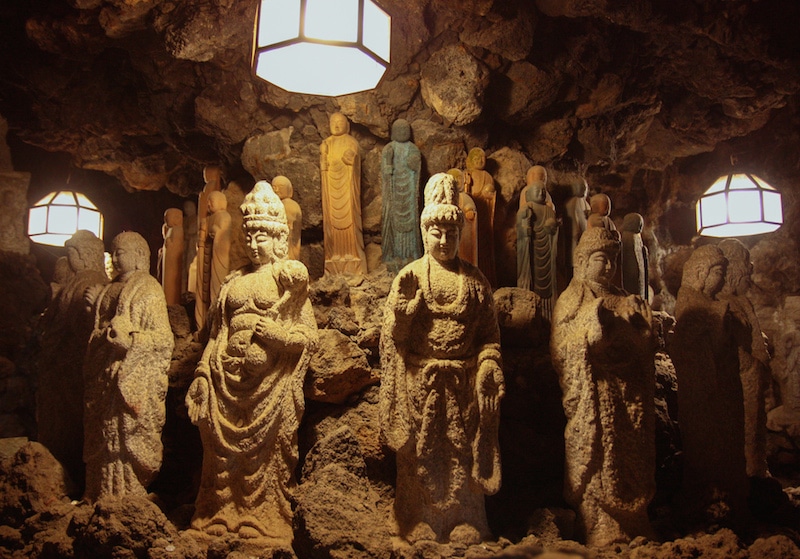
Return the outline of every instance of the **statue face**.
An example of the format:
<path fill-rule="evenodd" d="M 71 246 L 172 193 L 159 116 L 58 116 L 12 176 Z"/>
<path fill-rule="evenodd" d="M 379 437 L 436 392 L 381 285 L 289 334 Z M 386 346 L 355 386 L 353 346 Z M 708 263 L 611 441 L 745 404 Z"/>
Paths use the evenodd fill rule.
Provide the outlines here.
<path fill-rule="evenodd" d="M 449 262 L 456 258 L 460 240 L 460 232 L 459 228 L 456 224 L 444 223 L 431 225 L 425 233 L 424 241 L 427 254 L 428 253 L 439 262 Z"/>
<path fill-rule="evenodd" d="M 334 113 L 330 118 L 330 124 L 331 134 L 335 136 L 344 135 L 347 131 L 347 119 L 343 114 L 339 113 Z"/>
<path fill-rule="evenodd" d="M 615 267 L 615 262 L 608 253 L 601 251 L 596 251 L 590 255 L 585 266 L 585 279 L 591 281 L 606 284 L 610 283 L 614 275 Z"/>
<path fill-rule="evenodd" d="M 277 260 L 277 256 L 275 250 L 275 245 L 276 239 L 266 231 L 258 229 L 252 230 L 245 230 L 245 239 L 251 261 L 257 265 L 271 264 Z"/>
<path fill-rule="evenodd" d="M 138 270 L 137 269 L 137 265 L 141 257 L 141 255 L 132 247 L 126 245 L 128 244 L 116 244 L 115 242 L 112 253 L 112 264 L 115 271 L 119 274 L 124 274 Z"/>
<path fill-rule="evenodd" d="M 393 123 L 391 133 L 391 140 L 398 142 L 406 142 L 410 140 L 411 134 L 411 129 L 409 124 L 406 120 L 399 119 Z"/>
<path fill-rule="evenodd" d="M 546 190 L 542 184 L 539 183 L 531 187 L 530 194 L 533 202 L 540 204 L 545 204 L 546 200 Z"/>
<path fill-rule="evenodd" d="M 467 161 L 467 165 L 468 169 L 476 169 L 480 170 L 484 169 L 486 160 L 485 152 L 479 148 L 475 148 L 469 152 Z"/>
<path fill-rule="evenodd" d="M 711 267 L 708 271 L 703 283 L 703 292 L 710 297 L 712 297 L 722 289 L 725 271 L 722 265 L 717 264 Z"/>

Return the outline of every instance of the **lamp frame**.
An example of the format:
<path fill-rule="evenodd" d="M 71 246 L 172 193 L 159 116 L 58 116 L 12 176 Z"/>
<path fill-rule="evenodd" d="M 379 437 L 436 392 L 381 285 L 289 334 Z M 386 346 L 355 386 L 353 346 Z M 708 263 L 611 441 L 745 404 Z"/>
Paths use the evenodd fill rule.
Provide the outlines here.
<path fill-rule="evenodd" d="M 269 83 L 291 93 L 298 93 L 286 89 L 258 75 L 256 71 L 257 67 L 257 59 L 260 54 L 303 43 L 307 43 L 345 48 L 355 48 L 383 67 L 382 78 L 391 61 L 385 59 L 366 46 L 364 42 L 364 23 L 365 17 L 364 13 L 366 0 L 358 0 L 358 15 L 357 36 L 355 42 L 321 39 L 307 36 L 305 32 L 306 26 L 307 0 L 300 0 L 299 25 L 297 36 L 262 47 L 258 46 L 259 30 L 261 19 L 262 6 L 266 0 L 259 0 L 257 9 L 253 35 L 253 46 L 251 50 L 251 74 L 256 78 Z M 367 88 L 345 93 L 349 94 L 367 91 L 372 88 Z M 331 96 L 317 93 L 304 93 L 309 95 Z M 380 10 L 386 13 L 377 3 L 372 1 Z M 388 17 L 391 23 L 391 16 L 387 13 Z"/>
<path fill-rule="evenodd" d="M 727 174 L 723 190 L 709 193 L 707 189 L 697 202 L 696 209 L 697 233 L 702 236 L 717 237 L 748 236 L 768 233 L 777 230 L 782 224 L 782 199 L 779 192 L 765 181 L 749 172 L 731 172 Z M 754 192 L 758 192 L 759 200 L 759 214 L 758 219 L 750 220 L 733 220 L 731 216 L 731 202 L 730 198 L 731 192 Z M 724 223 L 717 223 L 709 225 L 703 223 L 703 202 L 711 196 L 724 196 L 726 214 Z M 777 195 L 781 205 L 781 214 L 779 222 L 768 218 L 765 211 L 764 193 L 773 193 Z M 714 230 L 728 226 L 753 226 L 757 224 L 764 224 L 766 230 L 740 234 L 734 234 L 723 231 L 718 233 Z M 736 174 L 746 177 L 752 184 L 752 188 L 742 188 L 732 189 L 731 184 Z M 718 178 L 712 185 L 716 184 L 719 180 Z"/>
<path fill-rule="evenodd" d="M 96 205 L 84 194 L 67 188 L 54 191 L 49 193 L 28 209 L 28 236 L 33 242 L 50 246 L 64 246 L 64 242 L 70 238 L 80 227 L 83 214 L 96 214 L 99 230 L 96 234 L 99 239 L 103 239 L 104 227 L 104 215 Z M 52 209 L 57 207 L 75 208 L 75 231 L 69 233 L 51 229 Z M 33 224 L 31 217 L 36 209 L 44 209 L 44 230 L 32 232 L 31 228 Z M 53 203 L 63 194 L 70 195 L 72 203 Z M 90 206 L 88 206 L 80 200 L 79 195 L 83 197 Z M 59 240 L 60 244 L 56 242 L 53 240 Z"/>

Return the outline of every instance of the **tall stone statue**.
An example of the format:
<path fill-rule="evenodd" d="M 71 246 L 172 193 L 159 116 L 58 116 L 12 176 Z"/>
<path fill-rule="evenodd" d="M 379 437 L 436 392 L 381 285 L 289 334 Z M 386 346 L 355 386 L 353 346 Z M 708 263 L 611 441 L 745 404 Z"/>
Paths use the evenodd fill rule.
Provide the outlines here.
<path fill-rule="evenodd" d="M 592 209 L 587 201 L 588 185 L 584 179 L 574 182 L 572 195 L 565 203 L 562 232 L 564 254 L 565 278 L 569 280 L 573 277 L 574 253 L 581 236 L 587 228 L 587 218 Z"/>
<path fill-rule="evenodd" d="M 705 245 L 696 249 L 685 263 L 675 309 L 676 323 L 668 349 L 675 367 L 678 383 L 679 424 L 683 447 L 683 517 L 690 522 L 703 522 L 709 515 L 729 511 L 728 521 L 746 518 L 748 486 L 744 448 L 744 406 L 737 345 L 733 329 L 735 318 L 728 303 L 718 300 L 717 296 L 723 286 L 727 261 L 717 246 Z"/>
<path fill-rule="evenodd" d="M 389 447 L 397 453 L 397 482 L 394 515 L 398 535 L 408 541 L 428 540 L 474 544 L 489 536 L 483 495 L 496 493 L 500 486 L 500 460 L 498 444 L 499 403 L 504 394 L 498 327 L 490 284 L 478 269 L 458 258 L 459 234 L 463 221 L 455 179 L 442 172 L 431 177 L 425 188 L 425 206 L 420 220 L 426 254 L 402 269 L 394 281 L 385 306 L 381 345 L 382 377 L 379 408 L 382 434 Z"/>
<path fill-rule="evenodd" d="M 557 296 L 556 285 L 556 265 L 558 230 L 555 212 L 547 203 L 545 183 L 541 181 L 535 181 L 524 188 L 521 195 L 525 197 L 524 204 L 520 200 L 520 209 L 517 215 L 517 287 L 533 291 L 543 299 L 545 316 L 550 317 L 553 297 Z"/>
<path fill-rule="evenodd" d="M 478 232 L 477 227 L 477 210 L 474 200 L 464 190 L 464 183 L 463 174 L 460 169 L 454 168 L 447 171 L 451 175 L 455 178 L 458 185 L 459 195 L 458 205 L 464 215 L 464 224 L 461 231 L 461 237 L 458 254 L 460 259 L 473 265 L 478 266 L 477 245 Z"/>
<path fill-rule="evenodd" d="M 382 184 L 382 260 L 393 273 L 422 255 L 422 246 L 419 227 L 420 203 L 419 185 L 421 168 L 421 157 L 419 149 L 411 142 L 411 128 L 407 120 L 399 119 L 392 124 L 391 141 L 383 148 L 381 162 Z"/>
<path fill-rule="evenodd" d="M 176 305 L 181 303 L 181 286 L 183 275 L 184 243 L 183 210 L 176 208 L 170 208 L 165 211 L 164 218 L 165 222 L 162 229 L 164 243 L 160 252 L 161 258 L 161 280 L 167 305 Z"/>
<path fill-rule="evenodd" d="M 613 221 L 610 217 L 611 209 L 611 199 L 605 194 L 600 193 L 593 195 L 590 199 L 590 213 L 587 219 L 587 229 L 596 228 L 604 228 L 610 230 L 615 231 L 616 227 Z"/>
<path fill-rule="evenodd" d="M 186 200 L 183 205 L 184 253 L 184 257 L 182 271 L 182 292 L 196 292 L 196 262 L 198 235 L 198 223 L 197 208 L 195 202 L 190 200 Z M 190 271 L 194 269 L 194 274 Z"/>
<path fill-rule="evenodd" d="M 293 194 L 293 187 L 291 182 L 286 176 L 277 176 L 272 180 L 272 185 L 276 193 L 280 198 L 285 210 L 289 231 L 288 244 L 289 242 L 288 258 L 292 260 L 299 260 L 300 256 L 302 225 L 302 210 L 299 204 L 292 198 Z"/>
<path fill-rule="evenodd" d="M 334 274 L 343 273 L 360 275 L 368 273 L 362 231 L 361 204 L 361 162 L 357 140 L 349 134 L 350 124 L 343 114 L 338 112 L 331 115 L 330 120 L 331 135 L 324 140 L 320 146 L 321 157 L 320 161 L 325 264 L 325 272 Z"/>
<path fill-rule="evenodd" d="M 36 416 L 38 428 L 38 439 L 62 464 L 72 479 L 82 488 L 84 482 L 83 445 L 83 418 L 84 396 L 83 365 L 86 348 L 92 329 L 92 316 L 86 310 L 83 294 L 90 285 L 102 285 L 108 282 L 104 267 L 104 246 L 102 241 L 89 231 L 82 230 L 75 233 L 65 244 L 67 252 L 66 260 L 70 271 L 69 277 L 56 294 L 42 317 L 42 337 L 41 350 L 37 364 Z"/>
<path fill-rule="evenodd" d="M 643 217 L 637 213 L 629 213 L 624 217 L 621 236 L 622 244 L 622 286 L 627 292 L 639 295 L 646 300 L 648 299 L 649 283 L 648 277 L 649 257 L 649 252 L 642 240 L 641 234 L 644 224 Z"/>
<path fill-rule="evenodd" d="M 464 174 L 464 183 L 466 193 L 471 196 L 476 206 L 478 235 L 477 240 L 478 266 L 487 278 L 492 286 L 496 285 L 494 238 L 494 227 L 496 196 L 496 191 L 493 179 L 489 173 L 485 171 L 486 157 L 484 150 L 476 147 L 470 150 L 468 154 Z"/>
<path fill-rule="evenodd" d="M 725 281 L 719 295 L 720 300 L 728 303 L 735 318 L 736 337 L 738 349 L 740 377 L 744 399 L 744 444 L 747 474 L 751 477 L 764 477 L 768 476 L 765 394 L 771 379 L 769 362 L 770 356 L 757 314 L 747 294 L 751 286 L 752 263 L 749 250 L 737 239 L 725 239 L 718 245 L 728 262 L 725 275 Z"/>
<path fill-rule="evenodd" d="M 94 314 L 94 326 L 84 361 L 85 405 L 84 412 L 86 480 L 85 499 L 94 501 L 103 496 L 146 495 L 146 487 L 153 480 L 161 465 L 162 453 L 161 431 L 165 421 L 165 400 L 168 382 L 167 373 L 174 344 L 163 291 L 156 279 L 149 274 L 150 251 L 145 239 L 136 232 L 123 232 L 115 237 L 112 243 L 112 259 L 117 275 L 110 284 L 88 287 L 84 295 Z"/>
<path fill-rule="evenodd" d="M 209 193 L 208 215 L 205 221 L 205 241 L 203 245 L 204 254 L 203 259 L 203 300 L 209 302 L 209 310 L 219 296 L 221 286 L 230 271 L 231 231 L 231 217 L 227 209 L 227 199 L 224 193 L 217 191 Z M 202 328 L 198 323 L 198 329 Z"/>
<path fill-rule="evenodd" d="M 602 546 L 612 542 L 627 541 L 639 535 L 653 537 L 646 509 L 655 492 L 655 449 L 654 362 L 656 346 L 651 311 L 646 301 L 636 295 L 628 295 L 611 283 L 619 244 L 617 235 L 604 228 L 588 229 L 581 237 L 575 255 L 574 278 L 555 304 L 552 327 L 551 352 L 562 390 L 562 400 L 567 422 L 565 430 L 565 499 L 578 513 L 577 529 L 589 545 Z"/>
<path fill-rule="evenodd" d="M 201 482 L 191 527 L 213 535 L 235 534 L 242 538 L 267 540 L 277 544 L 290 544 L 292 539 L 292 513 L 290 493 L 295 484 L 294 471 L 298 460 L 297 431 L 304 409 L 303 384 L 308 364 L 318 342 L 316 324 L 308 295 L 308 272 L 301 262 L 286 259 L 288 251 L 288 229 L 283 205 L 267 181 L 260 181 L 246 197 L 243 206 L 245 234 L 252 264 L 229 275 L 211 313 L 210 337 L 186 397 L 189 417 L 199 428 L 204 450 Z"/>
<path fill-rule="evenodd" d="M 210 266 L 205 262 L 206 254 L 205 248 L 208 232 L 207 218 L 209 213 L 209 199 L 212 192 L 221 192 L 221 169 L 216 166 L 206 166 L 203 172 L 205 183 L 204 187 L 199 196 L 197 221 L 198 227 L 196 268 L 195 319 L 197 330 L 202 330 L 206 321 L 206 316 L 210 305 L 208 289 L 203 286 L 209 283 L 206 274 Z"/>

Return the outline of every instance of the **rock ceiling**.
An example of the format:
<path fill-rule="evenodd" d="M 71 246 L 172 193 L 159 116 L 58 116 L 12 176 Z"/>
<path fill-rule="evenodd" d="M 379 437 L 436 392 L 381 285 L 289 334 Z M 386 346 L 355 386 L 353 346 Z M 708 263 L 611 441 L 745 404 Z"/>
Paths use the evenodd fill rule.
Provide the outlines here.
<path fill-rule="evenodd" d="M 797 112 L 800 83 L 800 37 L 796 30 L 800 9 L 796 2 L 723 0 L 647 0 L 627 3 L 614 0 L 380 0 L 393 19 L 392 66 L 376 91 L 333 99 L 289 94 L 250 77 L 249 57 L 256 0 L 17 0 L 0 4 L 0 112 L 9 122 L 11 133 L 27 144 L 70 155 L 74 165 L 113 175 L 127 190 L 168 190 L 185 196 L 202 188 L 201 169 L 206 164 L 221 163 L 230 178 L 285 170 L 275 162 L 288 157 L 318 164 L 317 145 L 328 134 L 327 115 L 340 108 L 348 116 L 365 152 L 387 142 L 390 123 L 400 116 L 412 122 L 430 174 L 462 163 L 467 149 L 480 145 L 490 154 L 506 147 L 527 162 L 547 165 L 557 181 L 585 175 L 593 189 L 609 192 L 620 210 L 642 212 L 668 238 L 674 225 L 691 219 L 691 205 L 705 185 L 725 170 L 731 155 L 789 192 L 800 176 L 800 129 Z M 794 195 L 787 191 L 787 213 L 793 213 Z"/>

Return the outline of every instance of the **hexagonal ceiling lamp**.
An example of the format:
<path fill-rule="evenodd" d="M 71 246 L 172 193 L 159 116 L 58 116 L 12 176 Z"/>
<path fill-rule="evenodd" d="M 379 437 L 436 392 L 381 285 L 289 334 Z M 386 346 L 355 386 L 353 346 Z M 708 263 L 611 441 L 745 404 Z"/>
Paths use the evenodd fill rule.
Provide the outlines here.
<path fill-rule="evenodd" d="M 371 0 L 261 0 L 256 19 L 252 65 L 254 75 L 290 92 L 327 96 L 338 96 L 372 89 L 377 86 L 390 61 L 390 42 L 391 18 Z"/>
<path fill-rule="evenodd" d="M 75 191 L 62 190 L 48 194 L 29 209 L 28 226 L 28 237 L 36 243 L 53 246 L 62 246 L 77 230 L 89 230 L 99 238 L 103 239 L 103 216 L 97 207 L 84 195 Z"/>
<path fill-rule="evenodd" d="M 783 219 L 781 196 L 777 190 L 758 177 L 748 173 L 732 173 L 717 179 L 705 192 L 697 203 L 696 208 L 697 231 L 700 235 L 712 237 L 735 237 L 757 235 L 775 231 L 782 225 Z"/>

